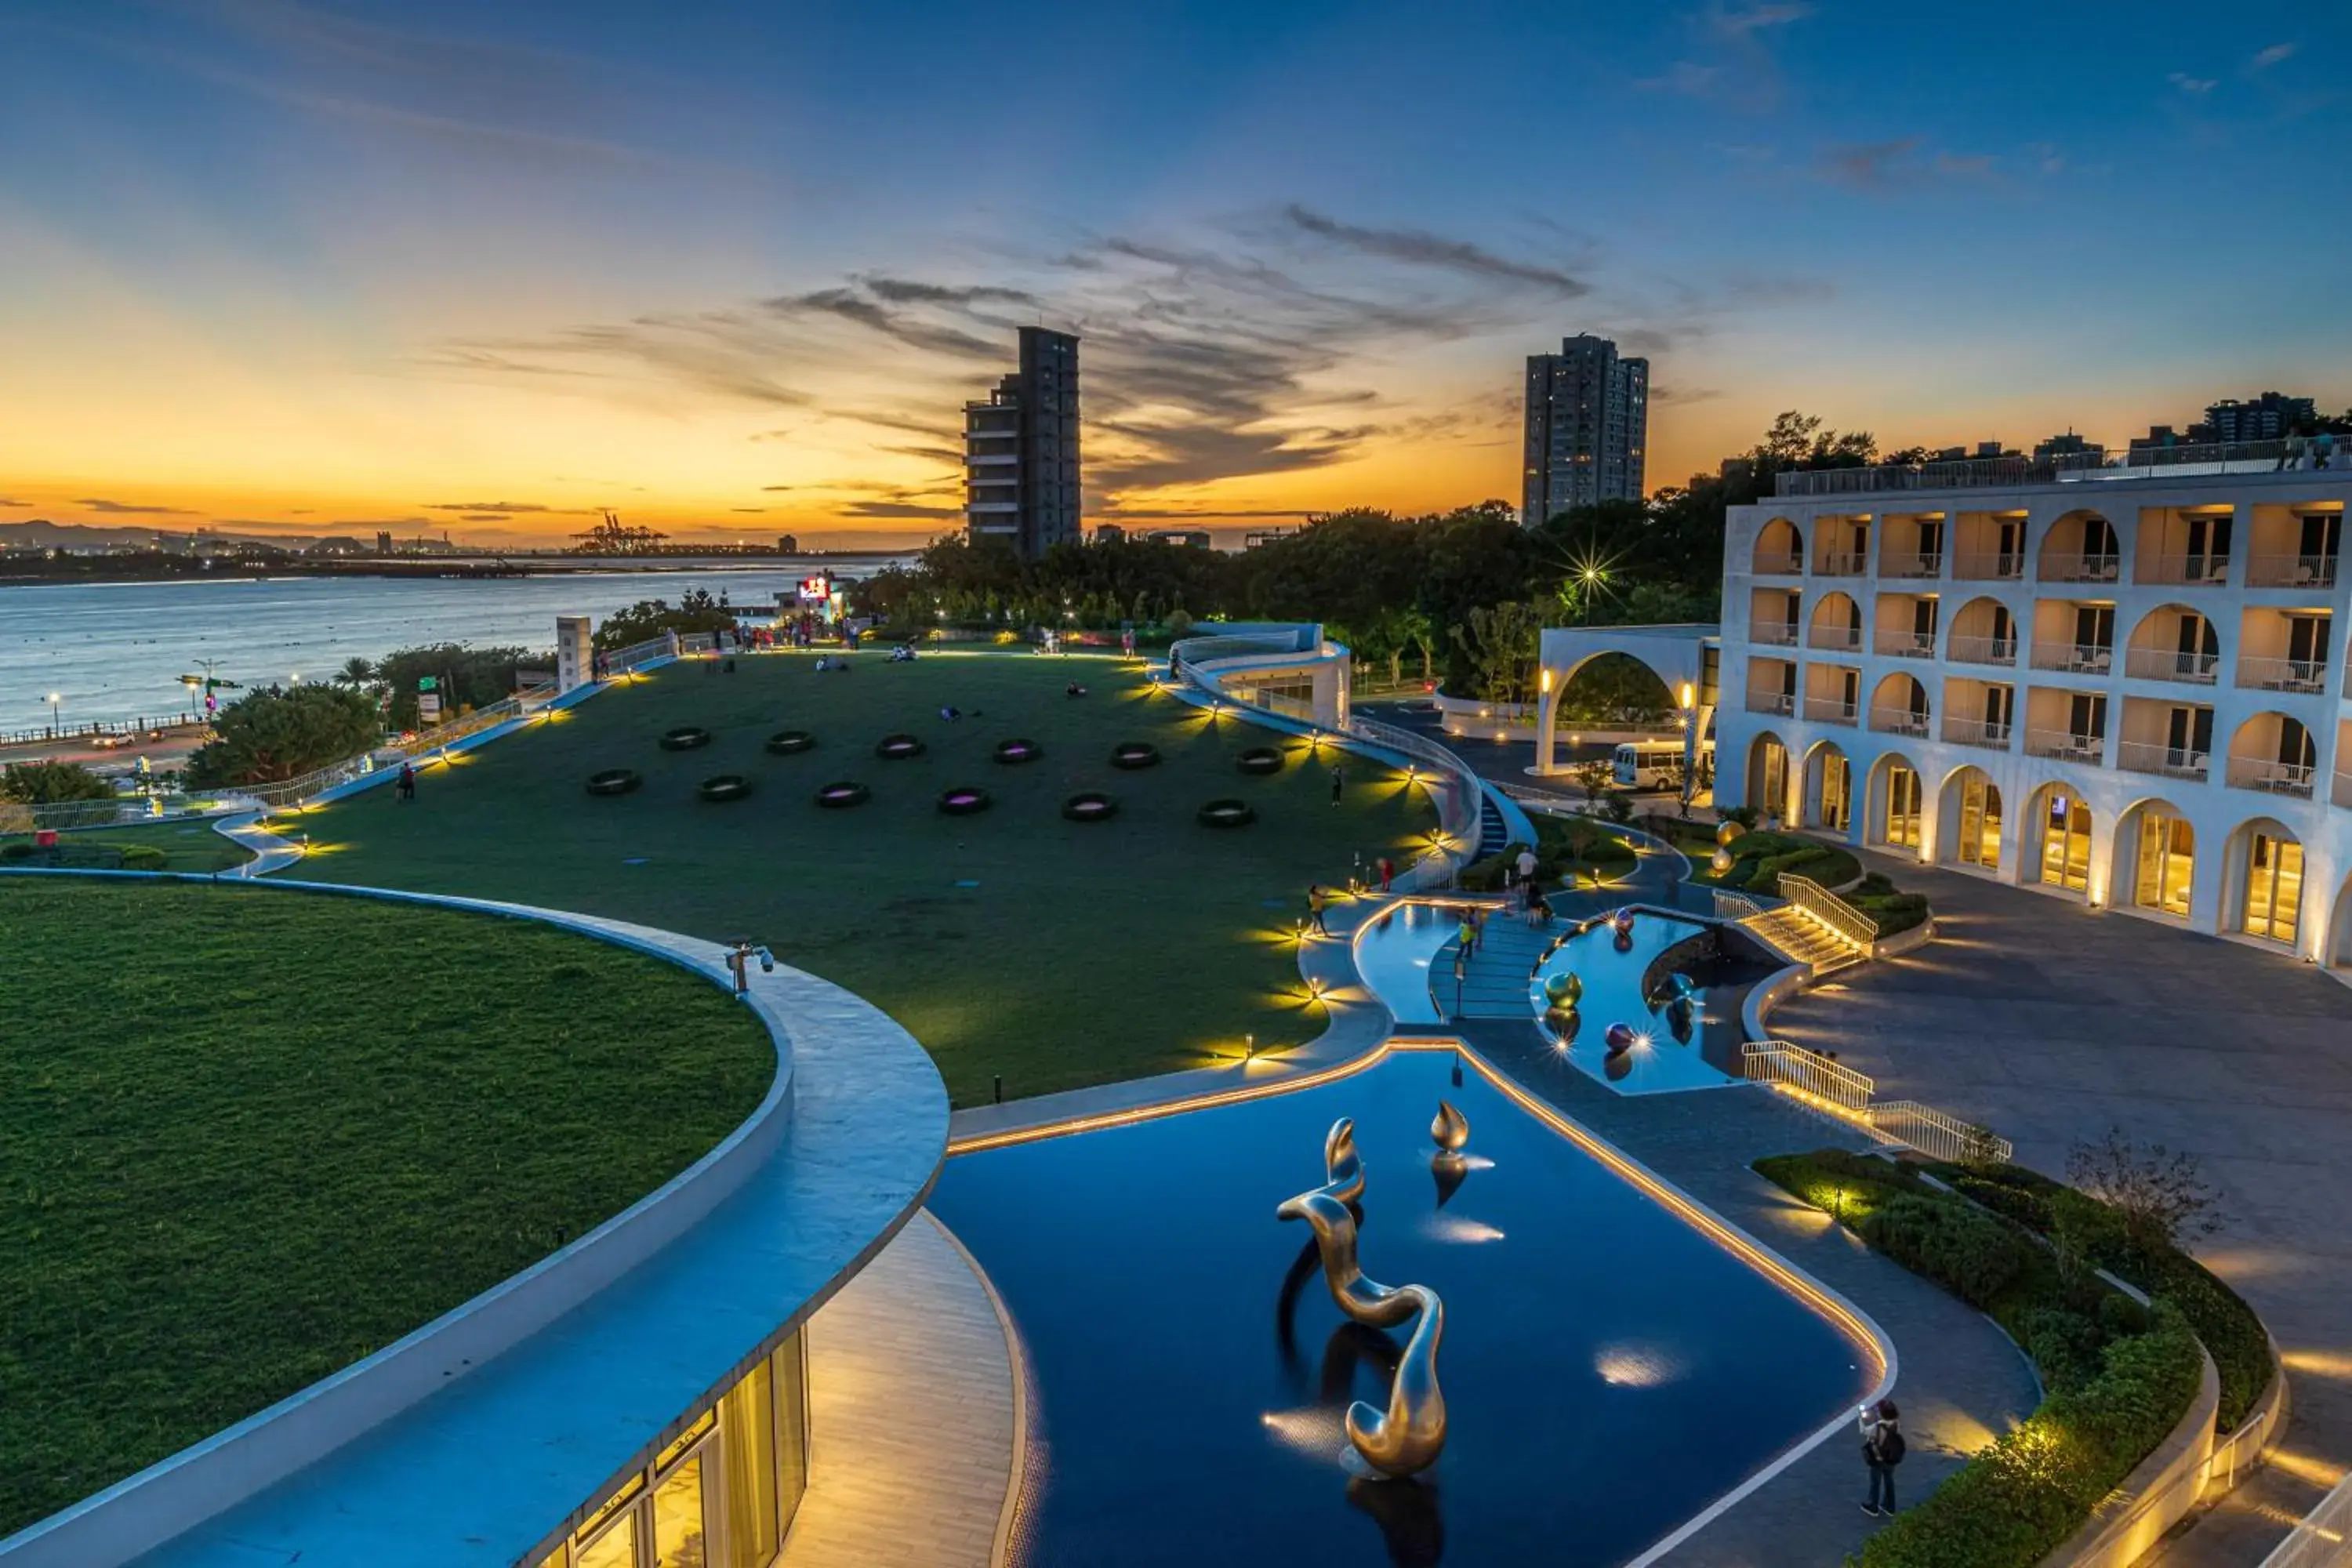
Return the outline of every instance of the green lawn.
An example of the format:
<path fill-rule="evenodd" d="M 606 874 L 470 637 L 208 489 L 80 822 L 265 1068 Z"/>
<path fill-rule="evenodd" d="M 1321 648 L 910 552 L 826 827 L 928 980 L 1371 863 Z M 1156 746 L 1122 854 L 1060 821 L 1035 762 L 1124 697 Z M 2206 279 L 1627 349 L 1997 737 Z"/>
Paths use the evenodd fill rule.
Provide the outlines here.
<path fill-rule="evenodd" d="M 1277 776 L 1243 776 L 1233 763 L 1238 751 L 1286 739 L 1150 692 L 1140 671 L 1097 658 L 937 654 L 898 667 L 862 654 L 851 674 L 816 674 L 803 656 L 745 658 L 732 677 L 688 663 L 594 698 L 562 721 L 489 745 L 455 767 L 426 772 L 412 806 L 373 790 L 300 819 L 320 846 L 300 875 L 524 900 L 713 937 L 754 936 L 785 961 L 845 984 L 891 1013 L 934 1054 L 957 1104 L 986 1100 L 999 1073 L 1009 1099 L 1195 1065 L 1255 1034 L 1261 1049 L 1313 1037 L 1321 1014 L 1302 1005 L 1294 951 L 1284 942 L 1310 880 L 1346 880 L 1354 853 L 1399 858 L 1436 822 L 1425 795 L 1381 765 L 1349 756 L 1345 802 L 1330 806 L 1328 768 L 1297 756 Z M 1120 814 L 1100 825 L 1064 821 L 1060 803 L 1081 788 L 1112 792 Z M 1257 806 L 1255 825 L 1219 830 L 1195 823 L 1202 804 L 1230 795 Z M 993 793 L 992 810 L 954 818 L 934 808 L 940 790 L 969 783 Z M 753 778 L 755 794 L 729 805 L 698 799 L 698 780 L 732 771 Z M 841 778 L 870 784 L 871 802 L 845 811 L 815 808 L 815 789 Z M 585 778 L 614 766 L 640 770 L 644 787 L 619 798 L 587 795 Z M 1113 745 L 1130 739 L 1159 746 L 1162 765 L 1127 773 L 1108 764 Z M 923 737 L 929 751 L 913 761 L 878 760 L 875 742 L 899 730 Z M 716 732 L 708 748 L 677 753 L 658 747 L 662 731 L 690 723 Z M 766 755 L 765 738 L 786 727 L 812 731 L 820 743 L 799 756 Z M 1040 742 L 1044 760 L 1012 767 L 991 760 L 995 742 L 1016 736 Z M 1082 700 L 1062 693 L 1074 679 L 1092 689 Z M 937 716 L 946 703 L 967 715 L 952 724 Z"/>
<path fill-rule="evenodd" d="M 0 877 L 0 953 L 6 954 L 0 1051 L 0 1536 L 240 1419 L 416 1328 L 620 1211 L 703 1153 L 753 1110 L 773 1079 L 774 1055 L 764 1028 L 720 990 L 656 960 L 544 927 L 452 911 L 253 888 Z"/>
<path fill-rule="evenodd" d="M 146 845 L 164 851 L 166 863 L 156 868 L 174 872 L 205 873 L 230 868 L 251 858 L 239 844 L 215 832 L 209 822 L 154 822 L 128 826 L 68 831 L 59 835 L 66 866 L 79 865 L 88 851 Z"/>

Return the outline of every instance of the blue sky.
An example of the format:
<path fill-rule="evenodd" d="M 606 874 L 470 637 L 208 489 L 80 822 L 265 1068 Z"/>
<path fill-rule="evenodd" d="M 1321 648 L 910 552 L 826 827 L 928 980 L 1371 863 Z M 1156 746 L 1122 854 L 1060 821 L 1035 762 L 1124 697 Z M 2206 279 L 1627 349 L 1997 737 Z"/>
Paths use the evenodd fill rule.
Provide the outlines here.
<path fill-rule="evenodd" d="M 2033 439 L 2071 425 L 2109 440 L 2272 385 L 2352 405 L 2343 194 L 2352 13 L 2288 5 L 1885 7 L 1830 0 L 1688 6 L 1311 5 L 848 6 L 30 0 L 0 16 L 0 518 L 448 527 L 484 539 L 565 530 L 599 505 L 689 531 L 931 532 L 953 521 L 956 405 L 985 391 L 1024 320 L 1085 334 L 1090 507 L 1098 516 L 1253 518 L 1360 503 L 1420 509 L 1515 493 L 1517 362 L 1570 331 L 1601 331 L 1654 359 L 1652 482 L 1669 482 L 1749 442 L 1777 410 L 1798 406 L 1895 444 Z"/>

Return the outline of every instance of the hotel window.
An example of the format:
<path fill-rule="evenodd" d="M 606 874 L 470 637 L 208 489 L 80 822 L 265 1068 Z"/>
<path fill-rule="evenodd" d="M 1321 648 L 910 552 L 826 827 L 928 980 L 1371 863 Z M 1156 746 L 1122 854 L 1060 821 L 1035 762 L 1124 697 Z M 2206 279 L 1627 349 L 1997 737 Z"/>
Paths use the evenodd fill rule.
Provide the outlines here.
<path fill-rule="evenodd" d="M 2001 798 L 1998 787 L 1980 773 L 1973 773 L 1963 782 L 1958 852 L 1960 862 L 1990 870 L 1998 868 L 2001 824 Z"/>
<path fill-rule="evenodd" d="M 1842 752 L 1832 750 L 1823 754 L 1821 770 L 1822 790 L 1820 806 L 1821 826 L 1829 830 L 1844 832 L 1849 824 L 1850 800 L 1850 771 L 1847 760 Z"/>
<path fill-rule="evenodd" d="M 2063 786 L 2051 788 L 2042 828 L 2040 882 L 2076 892 L 2087 891 L 2092 820 L 2088 807 Z"/>
<path fill-rule="evenodd" d="M 1918 774 L 1909 766 L 1899 762 L 1889 763 L 1884 833 L 1885 843 L 1890 846 L 1916 848 L 1920 843 L 1921 783 Z"/>
<path fill-rule="evenodd" d="M 2188 822 L 2158 807 L 2149 805 L 2142 810 L 2134 900 L 2139 907 L 2176 916 L 2187 916 L 2194 866 L 2192 829 Z"/>
<path fill-rule="evenodd" d="M 2242 926 L 2247 934 L 2292 946 L 2296 940 L 2303 875 L 2303 849 L 2299 842 L 2257 831 L 2250 836 L 2248 878 Z"/>

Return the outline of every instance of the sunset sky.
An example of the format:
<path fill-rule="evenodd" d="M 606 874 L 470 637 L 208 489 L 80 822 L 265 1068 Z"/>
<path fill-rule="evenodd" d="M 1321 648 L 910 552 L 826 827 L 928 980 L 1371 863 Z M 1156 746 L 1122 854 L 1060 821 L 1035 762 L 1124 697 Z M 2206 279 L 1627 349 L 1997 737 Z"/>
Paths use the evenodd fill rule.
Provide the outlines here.
<path fill-rule="evenodd" d="M 2108 441 L 2271 386 L 2352 405 L 2352 10 L 2304 4 L 1552 4 L 681 5 L 13 0 L 0 29 L 0 521 L 439 533 L 510 542 L 577 530 L 602 506 L 685 537 L 919 539 L 958 521 L 960 406 L 1010 366 L 1014 328 L 1035 321 L 1081 332 L 1090 516 L 1240 522 L 1360 504 L 1421 510 L 1516 494 L 1520 361 L 1588 329 L 1654 359 L 1651 483 L 1677 483 L 1798 406 L 1894 445 L 2033 440 L 2070 426 Z"/>

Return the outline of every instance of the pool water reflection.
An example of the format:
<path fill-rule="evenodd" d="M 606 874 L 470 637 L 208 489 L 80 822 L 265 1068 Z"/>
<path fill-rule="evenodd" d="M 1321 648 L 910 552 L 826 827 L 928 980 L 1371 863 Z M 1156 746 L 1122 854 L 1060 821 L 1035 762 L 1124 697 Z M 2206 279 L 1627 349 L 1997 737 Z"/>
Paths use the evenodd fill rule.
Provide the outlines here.
<path fill-rule="evenodd" d="M 1716 1064 L 1737 1058 L 1737 1019 L 1719 1020 L 1710 1034 L 1705 981 L 1724 965 L 1696 956 L 1662 971 L 1644 994 L 1645 972 L 1669 948 L 1708 929 L 1702 923 L 1644 910 L 1635 912 L 1627 934 L 1620 938 L 1605 920 L 1568 939 L 1537 967 L 1529 985 L 1529 1004 L 1566 1059 L 1588 1076 L 1622 1094 L 1643 1094 L 1725 1087 L 1742 1081 Z M 1582 983 L 1581 997 L 1571 1010 L 1549 1009 L 1545 984 L 1553 974 L 1572 971 Z M 1612 1053 L 1605 1037 L 1612 1024 L 1626 1024 L 1635 1034 L 1632 1048 Z M 1676 972 L 1689 981 L 1677 994 L 1671 977 Z"/>
<path fill-rule="evenodd" d="M 1361 979 L 1401 1026 L 1444 1023 L 1432 994 L 1430 968 L 1436 953 L 1457 933 L 1459 908 L 1411 900 L 1401 900 L 1365 923 L 1355 934 L 1353 958 Z"/>
<path fill-rule="evenodd" d="M 1148 1121 L 959 1155 L 949 1162 L 930 1205 L 987 1269 L 1021 1332 L 1038 1393 L 1032 1415 L 1045 1458 L 1023 1527 L 1031 1564 L 1622 1563 L 1636 1555 L 1867 1391 L 1866 1356 L 1829 1323 L 1439 1050 L 1393 1054 L 1370 1069 L 1317 1088 Z M 1447 1330 L 1438 1364 L 1451 1429 L 1438 1463 L 1411 1482 L 1371 1479 L 1351 1469 L 1342 1420 L 1350 1399 L 1382 1404 L 1402 1337 L 1349 1323 L 1329 1300 L 1308 1233 L 1275 1216 L 1277 1203 L 1321 1184 L 1324 1131 L 1352 1115 L 1367 1173 L 1360 1260 L 1373 1280 L 1429 1285 L 1444 1298 Z M 1466 1112 L 1472 1128 L 1465 1169 L 1435 1168 L 1428 1127 L 1441 1095 Z"/>

